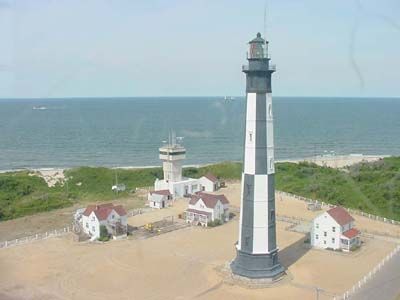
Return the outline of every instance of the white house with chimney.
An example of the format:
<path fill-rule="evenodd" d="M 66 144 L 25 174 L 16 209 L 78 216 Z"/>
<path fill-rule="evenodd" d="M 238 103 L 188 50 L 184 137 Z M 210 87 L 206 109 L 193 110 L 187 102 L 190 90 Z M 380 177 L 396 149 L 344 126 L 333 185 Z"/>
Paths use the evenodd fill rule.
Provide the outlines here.
<path fill-rule="evenodd" d="M 322 214 L 316 217 L 313 221 L 310 236 L 311 244 L 313 247 L 325 249 L 340 250 L 347 252 L 360 245 L 360 231 L 354 227 L 354 218 L 342 207 L 338 206 L 330 209 Z"/>
<path fill-rule="evenodd" d="M 186 211 L 186 222 L 191 224 L 198 225 L 207 226 L 208 222 L 218 220 L 225 222 L 229 220 L 229 202 L 224 195 L 217 195 L 200 192 L 196 194 L 191 196 L 191 200 L 189 202 L 188 208 Z"/>
<path fill-rule="evenodd" d="M 154 208 L 161 209 L 167 207 L 172 206 L 173 202 L 173 198 L 172 195 L 168 189 L 164 189 L 166 190 L 161 190 L 153 191 L 149 192 L 148 197 L 148 203 L 149 207 Z"/>
<path fill-rule="evenodd" d="M 126 235 L 127 231 L 127 214 L 124 208 L 120 205 L 114 206 L 111 202 L 106 204 L 94 205 L 89 205 L 82 214 L 81 222 L 82 226 L 84 232 L 90 236 L 93 240 L 100 237 L 100 226 L 105 225 L 107 229 L 108 233 L 114 237 L 122 236 Z"/>
<path fill-rule="evenodd" d="M 211 192 L 217 191 L 220 187 L 220 182 L 218 178 L 212 174 L 210 173 L 208 173 L 200 178 L 199 181 L 201 188 L 202 191 Z"/>

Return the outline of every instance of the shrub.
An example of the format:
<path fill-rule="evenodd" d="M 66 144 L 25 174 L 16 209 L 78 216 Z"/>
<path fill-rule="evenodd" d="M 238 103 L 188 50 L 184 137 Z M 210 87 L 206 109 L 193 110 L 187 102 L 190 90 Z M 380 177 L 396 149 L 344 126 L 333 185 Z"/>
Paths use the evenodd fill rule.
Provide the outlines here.
<path fill-rule="evenodd" d="M 215 221 L 209 221 L 207 224 L 208 227 L 214 227 L 218 226 L 222 224 L 221 220 L 217 219 L 213 220 Z"/>
<path fill-rule="evenodd" d="M 108 241 L 110 238 L 108 231 L 105 225 L 101 225 L 100 228 L 100 236 L 98 240 L 101 241 Z"/>

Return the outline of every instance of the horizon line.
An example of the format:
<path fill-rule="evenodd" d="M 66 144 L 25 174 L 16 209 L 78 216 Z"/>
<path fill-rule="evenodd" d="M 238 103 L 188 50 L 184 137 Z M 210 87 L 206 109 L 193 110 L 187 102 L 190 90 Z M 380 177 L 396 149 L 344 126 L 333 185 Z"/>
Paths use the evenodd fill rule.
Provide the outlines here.
<path fill-rule="evenodd" d="M 235 98 L 245 98 L 247 95 L 242 95 L 238 96 L 234 95 L 233 96 L 221 95 L 209 95 L 203 96 L 187 95 L 182 96 L 77 96 L 51 97 L 0 97 L 0 101 L 3 100 L 47 100 L 78 99 L 125 99 L 148 98 L 222 98 L 226 97 Z M 400 99 L 400 96 L 277 96 L 277 95 L 272 98 L 315 98 L 338 99 L 346 98 L 351 99 Z"/>

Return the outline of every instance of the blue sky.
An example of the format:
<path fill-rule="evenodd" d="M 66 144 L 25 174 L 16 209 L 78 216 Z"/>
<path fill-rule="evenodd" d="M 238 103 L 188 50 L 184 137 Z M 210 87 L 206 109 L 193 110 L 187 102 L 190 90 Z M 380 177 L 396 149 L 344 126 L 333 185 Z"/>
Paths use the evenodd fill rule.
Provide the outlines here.
<path fill-rule="evenodd" d="M 244 95 L 245 83 L 241 65 L 245 62 L 246 42 L 259 31 L 263 32 L 264 0 L 112 0 L 0 0 L 0 98 L 21 97 L 82 97 L 181 96 Z M 318 0 L 268 0 L 267 5 L 267 36 L 270 41 L 270 55 L 278 70 L 273 80 L 273 94 L 281 96 L 400 96 L 400 0 L 353 0 L 322 1 Z"/>

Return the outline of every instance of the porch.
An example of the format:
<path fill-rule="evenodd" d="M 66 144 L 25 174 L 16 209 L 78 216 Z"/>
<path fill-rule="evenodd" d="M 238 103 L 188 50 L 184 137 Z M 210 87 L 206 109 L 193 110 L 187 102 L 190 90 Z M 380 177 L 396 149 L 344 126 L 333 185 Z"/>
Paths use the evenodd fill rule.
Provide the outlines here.
<path fill-rule="evenodd" d="M 187 209 L 186 212 L 186 222 L 195 225 L 200 225 L 206 227 L 209 221 L 212 221 L 211 215 L 210 213 L 197 210 L 193 209 Z"/>

